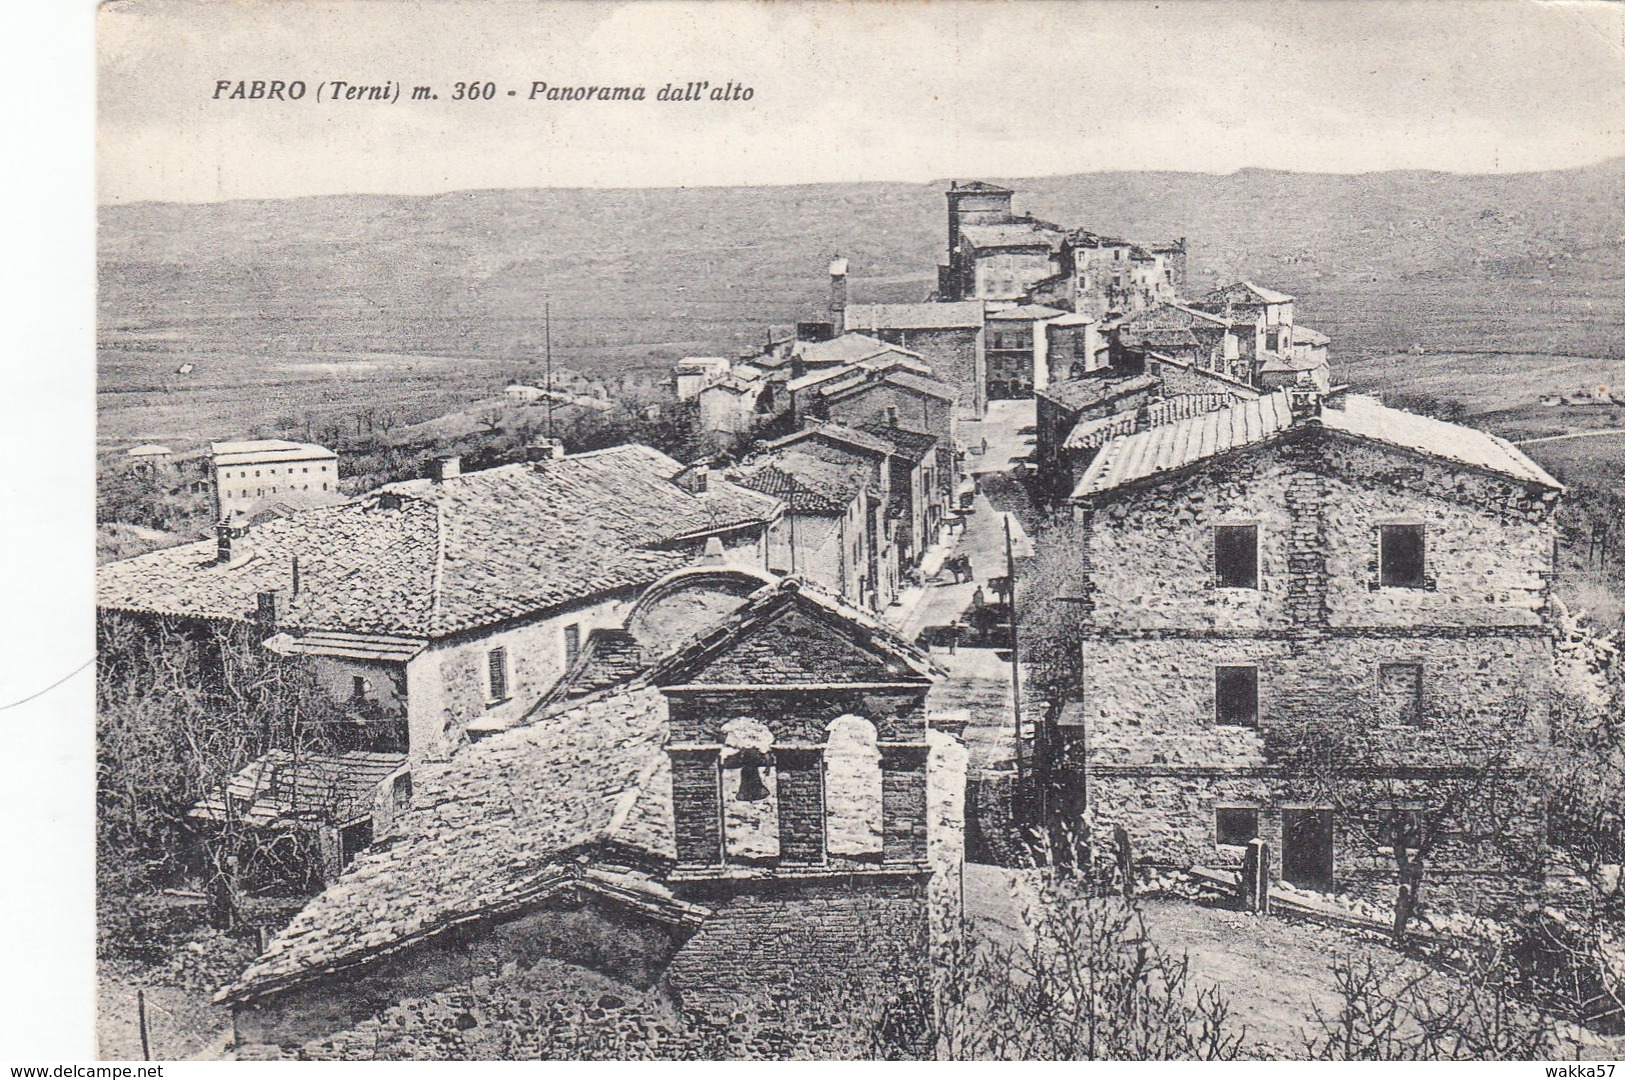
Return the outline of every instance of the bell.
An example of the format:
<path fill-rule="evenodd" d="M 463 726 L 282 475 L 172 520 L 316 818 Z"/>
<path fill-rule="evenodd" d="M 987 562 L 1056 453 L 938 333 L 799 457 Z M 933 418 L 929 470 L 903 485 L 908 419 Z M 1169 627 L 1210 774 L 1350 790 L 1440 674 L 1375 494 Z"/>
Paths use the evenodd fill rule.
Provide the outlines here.
<path fill-rule="evenodd" d="M 757 802 L 768 799 L 771 793 L 761 778 L 761 769 L 773 763 L 772 755 L 754 748 L 743 748 L 730 755 L 724 763 L 724 767 L 741 769 L 740 784 L 735 797 L 737 801 Z"/>

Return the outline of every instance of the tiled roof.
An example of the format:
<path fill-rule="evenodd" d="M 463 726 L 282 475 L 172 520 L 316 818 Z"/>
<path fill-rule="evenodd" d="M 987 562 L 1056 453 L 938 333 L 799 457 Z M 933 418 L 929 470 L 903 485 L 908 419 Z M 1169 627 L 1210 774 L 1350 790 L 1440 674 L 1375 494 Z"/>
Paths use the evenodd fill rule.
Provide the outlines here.
<path fill-rule="evenodd" d="M 641 645 L 633 634 L 622 628 L 592 630 L 583 646 L 580 657 L 548 697 L 556 701 L 569 700 L 625 683 L 645 668 L 648 660 Z"/>
<path fill-rule="evenodd" d="M 894 304 L 849 305 L 845 313 L 845 325 L 848 330 L 903 329 L 953 329 L 982 327 L 985 315 L 984 303 L 978 301 Z"/>
<path fill-rule="evenodd" d="M 414 765 L 414 810 L 397 818 L 398 837 L 360 854 L 343 875 L 305 907 L 220 999 L 266 992 L 334 967 L 359 962 L 427 938 L 469 917 L 517 905 L 549 893 L 576 871 L 572 851 L 606 843 L 620 843 L 658 859 L 674 859 L 664 703 L 658 690 L 640 687 L 574 707 L 465 747 L 449 761 Z"/>
<path fill-rule="evenodd" d="M 882 682 L 928 683 L 941 673 L 926 656 L 873 615 L 792 577 L 758 590 L 722 622 L 696 636 L 651 667 L 647 678 L 656 685 L 669 686 L 695 679 L 707 684 L 770 686 L 801 683 L 814 676 L 821 685 Z M 808 626 L 817 626 L 834 638 L 812 649 L 806 648 Z M 788 612 L 814 620 L 787 625 L 779 621 Z M 845 651 L 828 647 L 837 639 L 847 644 Z M 805 670 L 808 663 L 820 665 L 816 672 Z"/>
<path fill-rule="evenodd" d="M 230 465 L 337 458 L 336 452 L 319 445 L 274 439 L 211 443 L 210 451 L 217 465 Z"/>
<path fill-rule="evenodd" d="M 886 343 L 867 335 L 859 333 L 846 333 L 826 341 L 816 342 L 797 342 L 793 347 L 795 354 L 801 357 L 806 364 L 819 366 L 850 364 L 885 353 L 893 352 L 919 360 L 921 354 Z"/>
<path fill-rule="evenodd" d="M 895 452 L 895 446 L 888 441 L 846 425 L 831 421 L 810 422 L 798 431 L 763 444 L 767 450 L 773 450 L 811 438 L 833 441 L 878 455 L 888 455 Z"/>
<path fill-rule="evenodd" d="M 1295 298 L 1289 295 L 1244 280 L 1213 290 L 1203 299 L 1207 302 L 1222 303 L 1230 302 L 1274 304 L 1292 302 Z"/>
<path fill-rule="evenodd" d="M 1156 377 L 1142 374 L 1118 374 L 1053 381 L 1044 389 L 1036 391 L 1047 399 L 1075 412 L 1113 399 L 1156 388 L 1161 383 Z"/>
<path fill-rule="evenodd" d="M 358 751 L 295 754 L 287 749 L 271 750 L 233 776 L 226 782 L 226 796 L 238 807 L 234 819 L 257 828 L 273 824 L 283 817 L 310 815 L 341 824 L 372 814 L 378 785 L 406 765 L 406 755 Z M 229 811 L 221 798 L 208 798 L 195 805 L 188 815 L 202 821 L 227 821 Z"/>
<path fill-rule="evenodd" d="M 773 499 L 720 482 L 695 495 L 670 482 L 682 466 L 654 449 L 634 445 L 475 472 L 439 483 L 423 480 L 392 484 L 350 504 L 297 512 L 248 529 L 249 558 L 216 566 L 214 541 L 188 544 L 99 567 L 97 604 L 102 608 L 232 620 L 251 618 L 260 591 L 291 588 L 294 559 L 298 559 L 300 590 L 289 602 L 284 623 L 298 629 L 432 638 L 620 589 L 641 586 L 686 563 L 688 556 L 668 548 L 673 542 L 767 522 L 777 510 Z"/>
<path fill-rule="evenodd" d="M 1012 247 L 1045 247 L 1051 250 L 1058 250 L 1066 234 L 1057 228 L 1036 222 L 1013 222 L 1004 224 L 963 225 L 959 232 L 974 248 L 983 250 Z"/>
<path fill-rule="evenodd" d="M 1230 405 L 1237 399 L 1231 395 L 1222 393 L 1181 394 L 1151 403 L 1140 408 L 1080 422 L 1074 426 L 1063 444 L 1066 449 L 1093 449 L 1120 435 L 1130 434 L 1143 428 L 1171 423 Z"/>
<path fill-rule="evenodd" d="M 944 401 L 951 402 L 956 400 L 957 394 L 953 388 L 942 382 L 924 375 L 903 370 L 890 372 L 882 377 L 882 381 L 909 389 Z"/>
<path fill-rule="evenodd" d="M 1264 372 L 1291 372 L 1304 371 L 1327 366 L 1325 357 L 1298 357 L 1264 352 L 1259 355 L 1263 362 L 1259 369 Z"/>
<path fill-rule="evenodd" d="M 1106 442 L 1077 484 L 1072 497 L 1081 498 L 1249 446 L 1263 444 L 1295 426 L 1317 426 L 1325 430 L 1495 472 L 1517 480 L 1560 490 L 1562 486 L 1509 442 L 1485 432 L 1385 407 L 1372 398 L 1349 394 L 1340 407 L 1324 407 L 1316 414 L 1293 420 L 1289 391 L 1284 389 L 1250 401 L 1246 401 L 1171 424 L 1150 428 Z"/>
<path fill-rule="evenodd" d="M 816 369 L 788 382 L 786 388 L 793 393 L 811 387 L 821 387 L 820 394 L 829 392 L 825 384 L 843 387 L 856 384 L 871 374 L 900 368 L 927 375 L 931 369 L 918 355 L 899 349 L 889 348 L 883 352 L 848 364 Z"/>
<path fill-rule="evenodd" d="M 940 441 L 937 435 L 912 430 L 896 425 L 875 422 L 862 425 L 863 431 L 890 444 L 895 454 L 912 463 L 918 462 L 936 449 Z"/>
<path fill-rule="evenodd" d="M 1082 312 L 1069 312 L 1050 320 L 1047 326 L 1052 327 L 1069 327 L 1093 324 L 1097 321 L 1093 316 Z"/>
<path fill-rule="evenodd" d="M 969 192 L 983 194 L 1014 194 L 1014 190 L 978 180 L 962 183 L 958 183 L 951 187 L 949 191 Z"/>
<path fill-rule="evenodd" d="M 1062 310 L 1038 304 L 1024 304 L 989 313 L 987 317 L 989 321 L 1022 321 L 1043 320 L 1060 317 L 1071 314 Z"/>
<path fill-rule="evenodd" d="M 795 512 L 814 514 L 844 514 L 855 498 L 868 486 L 869 470 L 861 465 L 844 465 L 820 460 L 792 452 L 782 452 L 757 459 L 731 474 L 730 478 L 742 486 L 761 492 L 779 500 Z"/>
<path fill-rule="evenodd" d="M 1122 329 L 1141 332 L 1166 329 L 1188 329 L 1194 326 L 1213 327 L 1228 327 L 1229 321 L 1221 316 L 1186 305 L 1172 302 L 1164 302 L 1133 315 L 1121 324 Z"/>
<path fill-rule="evenodd" d="M 1316 330 L 1301 324 L 1295 324 L 1292 328 L 1292 337 L 1295 344 L 1315 346 L 1330 345 L 1330 338 Z"/>

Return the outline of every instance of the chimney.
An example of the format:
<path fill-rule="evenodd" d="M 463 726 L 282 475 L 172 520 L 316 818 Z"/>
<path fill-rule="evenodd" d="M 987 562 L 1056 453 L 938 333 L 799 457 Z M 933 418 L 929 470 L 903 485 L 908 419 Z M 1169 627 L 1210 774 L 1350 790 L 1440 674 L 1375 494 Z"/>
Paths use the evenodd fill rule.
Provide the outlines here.
<path fill-rule="evenodd" d="M 834 337 L 845 333 L 845 313 L 847 305 L 847 260 L 837 255 L 829 265 L 830 285 L 829 315 Z"/>
<path fill-rule="evenodd" d="M 898 406 L 894 405 L 887 405 L 885 408 L 885 421 L 887 426 L 895 428 L 899 426 Z"/>
<path fill-rule="evenodd" d="M 525 451 L 526 460 L 533 463 L 543 461 L 560 459 L 565 456 L 562 441 L 555 439 L 543 439 L 526 446 Z"/>
<path fill-rule="evenodd" d="M 721 538 L 716 536 L 712 536 L 707 539 L 702 557 L 700 561 L 702 565 L 719 565 L 726 561 L 725 552 Z"/>
<path fill-rule="evenodd" d="M 706 493 L 709 489 L 709 465 L 700 465 L 694 469 L 690 476 L 690 489 L 692 493 L 697 494 Z"/>
<path fill-rule="evenodd" d="M 216 564 L 223 565 L 239 562 L 246 558 L 251 551 L 247 526 L 235 526 L 228 520 L 223 520 L 216 524 L 217 551 Z"/>
<path fill-rule="evenodd" d="M 273 632 L 285 619 L 287 613 L 286 606 L 286 595 L 283 590 L 275 589 L 257 593 L 257 604 L 256 619 L 263 632 Z"/>
<path fill-rule="evenodd" d="M 460 456 L 444 456 L 432 459 L 429 469 L 429 478 L 437 483 L 456 478 L 460 476 Z"/>

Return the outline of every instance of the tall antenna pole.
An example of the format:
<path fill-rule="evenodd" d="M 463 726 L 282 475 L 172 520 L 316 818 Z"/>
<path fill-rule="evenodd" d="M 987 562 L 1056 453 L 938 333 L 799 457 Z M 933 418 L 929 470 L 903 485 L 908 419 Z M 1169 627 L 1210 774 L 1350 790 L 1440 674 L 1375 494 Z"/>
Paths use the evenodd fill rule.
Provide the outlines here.
<path fill-rule="evenodd" d="M 1010 514 L 1006 513 L 1004 518 L 1005 550 L 1007 561 L 1007 594 L 1009 605 L 1009 620 L 1012 672 L 1013 716 L 1015 731 L 1015 759 L 1017 786 L 1017 801 L 1021 800 L 1024 777 L 1022 740 L 1021 693 L 1016 608 L 1016 570 L 1014 558 Z"/>
<path fill-rule="evenodd" d="M 554 388 L 551 349 L 550 301 L 544 303 L 544 352 L 546 372 L 547 410 L 547 435 L 550 445 L 554 437 Z"/>

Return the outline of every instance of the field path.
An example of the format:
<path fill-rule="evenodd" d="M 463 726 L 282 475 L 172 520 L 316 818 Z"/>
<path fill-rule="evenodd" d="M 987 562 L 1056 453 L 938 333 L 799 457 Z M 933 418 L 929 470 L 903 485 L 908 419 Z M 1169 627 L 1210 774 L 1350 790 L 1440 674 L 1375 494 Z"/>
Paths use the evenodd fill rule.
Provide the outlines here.
<path fill-rule="evenodd" d="M 1569 433 L 1517 441 L 1514 445 L 1525 446 L 1558 441 L 1596 437 L 1625 435 L 1625 427 L 1599 430 Z"/>

